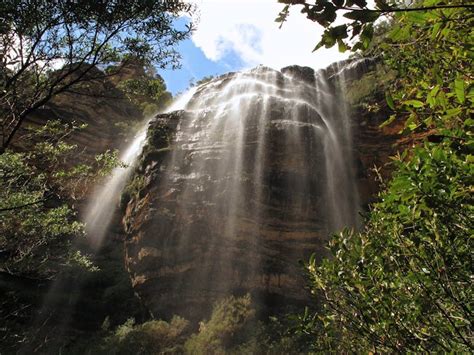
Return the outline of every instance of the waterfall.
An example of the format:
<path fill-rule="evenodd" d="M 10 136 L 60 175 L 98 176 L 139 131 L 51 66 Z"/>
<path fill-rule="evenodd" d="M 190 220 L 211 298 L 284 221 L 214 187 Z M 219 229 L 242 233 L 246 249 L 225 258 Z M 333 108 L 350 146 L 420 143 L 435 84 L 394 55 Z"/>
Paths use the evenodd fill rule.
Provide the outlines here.
<path fill-rule="evenodd" d="M 344 100 L 340 95 L 343 78 L 331 76 L 324 70 L 315 73 L 311 68 L 289 67 L 279 71 L 261 66 L 248 71 L 227 74 L 199 87 L 187 104 L 176 129 L 170 153 L 166 160 L 143 167 L 138 173 L 150 175 L 154 185 L 145 202 L 152 207 L 147 213 L 137 212 L 139 216 L 146 215 L 147 221 L 129 229 L 129 234 L 138 233 L 128 243 L 128 258 L 134 262 L 129 265 L 139 292 L 142 286 L 145 292 L 155 291 L 149 296 L 150 308 L 169 314 L 178 313 L 193 318 L 212 301 L 226 295 L 251 291 L 263 299 L 305 299 L 298 259 L 306 259 L 314 250 L 323 253 L 325 239 L 331 233 L 357 224 L 358 200 L 353 170 L 351 122 Z M 140 209 L 146 204 L 136 202 Z"/>
<path fill-rule="evenodd" d="M 145 142 L 150 118 L 147 118 L 140 126 L 128 147 L 127 146 L 120 158 L 123 165 L 115 168 L 103 185 L 97 187 L 92 194 L 92 197 L 86 208 L 84 220 L 86 231 L 90 244 L 95 250 L 99 249 L 111 223 L 118 204 L 121 193 L 131 175 L 136 160 L 141 152 Z M 165 112 L 170 112 L 184 108 L 186 104 L 195 92 L 196 88 L 192 88 L 175 99 Z"/>

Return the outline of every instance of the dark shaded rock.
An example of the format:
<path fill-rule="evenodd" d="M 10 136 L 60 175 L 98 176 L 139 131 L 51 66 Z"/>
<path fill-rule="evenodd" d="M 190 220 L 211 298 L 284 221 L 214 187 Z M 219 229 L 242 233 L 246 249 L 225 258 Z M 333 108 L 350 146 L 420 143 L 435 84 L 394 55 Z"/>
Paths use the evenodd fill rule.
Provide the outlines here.
<path fill-rule="evenodd" d="M 126 140 L 134 133 L 135 127 L 143 118 L 141 110 L 130 102 L 121 90 L 117 88 L 117 78 L 113 81 L 97 68 L 93 68 L 88 74 L 90 81 L 75 87 L 71 91 L 56 96 L 43 107 L 38 109 L 28 117 L 23 128 L 41 126 L 49 120 L 55 119 L 65 123 L 74 123 L 78 125 L 87 124 L 86 128 L 75 132 L 66 138 L 67 143 L 78 145 L 78 159 L 87 162 L 94 161 L 94 156 L 107 150 L 122 149 L 127 145 Z M 20 131 L 13 143 L 15 147 L 21 149 L 22 145 L 21 136 L 24 130 Z M 124 73 L 123 79 L 128 78 L 128 73 Z"/>
<path fill-rule="evenodd" d="M 293 66 L 288 66 L 281 69 L 281 73 L 292 76 L 293 77 L 297 79 L 305 82 L 309 84 L 314 84 L 315 82 L 315 70 L 309 67 L 304 67 L 296 65 L 291 65 Z"/>
<path fill-rule="evenodd" d="M 326 68 L 325 69 L 326 74 L 330 80 L 333 80 L 339 78 L 346 81 L 358 80 L 365 74 L 375 69 L 376 64 L 381 60 L 376 57 L 364 57 L 362 58 L 352 59 L 348 59 L 343 61 L 335 62 Z"/>

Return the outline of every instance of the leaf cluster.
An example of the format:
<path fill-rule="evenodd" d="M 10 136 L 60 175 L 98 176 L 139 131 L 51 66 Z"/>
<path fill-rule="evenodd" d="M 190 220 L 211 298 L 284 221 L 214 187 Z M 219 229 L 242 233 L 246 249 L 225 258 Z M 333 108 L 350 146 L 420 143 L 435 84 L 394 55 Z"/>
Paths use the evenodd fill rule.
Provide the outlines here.
<path fill-rule="evenodd" d="M 452 1 L 448 4 L 441 0 L 416 1 L 408 7 L 404 1 L 390 0 L 376 0 L 371 9 L 367 0 L 315 0 L 310 3 L 303 0 L 279 0 L 280 3 L 286 4 L 277 17 L 275 21 L 283 24 L 289 16 L 290 7 L 296 5 L 302 6 L 301 12 L 310 20 L 317 23 L 324 28 L 321 39 L 314 49 L 316 50 L 322 47 L 329 48 L 337 45 L 341 52 L 363 50 L 369 49 L 374 36 L 374 25 L 381 19 L 388 19 L 395 15 L 402 13 L 408 13 L 415 18 L 430 10 L 436 9 L 445 10 L 461 8 L 462 9 L 472 9 L 474 6 L 459 0 Z"/>
<path fill-rule="evenodd" d="M 356 349 L 360 351 L 469 352 L 473 349 L 472 318 L 474 293 L 472 278 L 474 261 L 472 232 L 474 213 L 472 193 L 474 170 L 472 163 L 473 148 L 462 144 L 453 147 L 452 142 L 447 140 L 440 144 L 428 143 L 414 149 L 410 158 L 405 154 L 397 158 L 397 170 L 387 189 L 381 196 L 381 201 L 374 206 L 367 224 L 362 232 L 346 231 L 332 238 L 330 246 L 333 257 L 318 266 L 313 258 L 306 266 L 311 280 L 313 290 L 322 296 L 325 302 L 325 311 L 319 318 L 321 331 L 328 333 L 316 336 L 318 349 Z"/>
<path fill-rule="evenodd" d="M 405 119 L 406 132 L 434 130 L 471 130 L 472 122 L 466 119 L 474 113 L 474 96 L 473 79 L 471 68 L 474 52 L 469 40 L 473 36 L 474 12 L 464 9 L 447 9 L 420 13 L 399 14 L 384 39 L 374 51 L 383 57 L 385 64 L 397 70 L 399 77 L 386 95 L 387 104 L 394 113 L 386 124 L 396 119 Z"/>
<path fill-rule="evenodd" d="M 244 327 L 248 326 L 254 315 L 254 310 L 250 308 L 251 302 L 250 294 L 240 298 L 230 297 L 216 304 L 210 319 L 206 322 L 201 322 L 199 332 L 191 336 L 185 344 L 185 349 L 187 353 L 196 354 L 203 354 L 207 353 L 220 354 L 224 354 L 228 348 L 235 346 L 238 334 Z"/>
<path fill-rule="evenodd" d="M 240 297 L 228 297 L 215 304 L 209 320 L 200 322 L 199 330 L 193 334 L 188 320 L 175 316 L 168 322 L 161 320 L 154 320 L 136 325 L 134 320 L 130 319 L 124 324 L 120 326 L 111 334 L 105 338 L 105 342 L 98 349 L 98 353 L 117 354 L 127 354 L 131 351 L 141 354 L 171 353 L 176 354 L 216 354 L 233 353 L 241 343 L 241 336 L 253 319 L 254 311 L 251 307 L 250 295 Z M 254 335 L 247 332 L 247 337 Z"/>
<path fill-rule="evenodd" d="M 167 91 L 166 85 L 163 79 L 159 76 L 154 77 L 142 76 L 142 77 L 127 79 L 120 82 L 119 81 L 118 88 L 123 91 L 128 99 L 134 104 L 143 109 L 144 116 L 152 114 L 166 107 L 171 102 L 172 98 L 171 93 Z"/>
<path fill-rule="evenodd" d="M 162 67 L 178 67 L 179 55 L 174 48 L 176 44 L 187 37 L 194 27 L 190 22 L 182 28 L 176 28 L 174 22 L 181 14 L 193 12 L 193 5 L 180 1 L 91 1 L 87 0 L 75 1 L 64 0 L 50 1 L 22 0 L 9 0 L 1 2 L 2 25 L 0 29 L 0 49 L 3 54 L 0 58 L 0 114 L 2 130 L 2 148 L 6 148 L 28 115 L 46 103 L 53 97 L 69 90 L 79 84 L 104 76 L 96 67 L 139 59 L 144 63 Z"/>
<path fill-rule="evenodd" d="M 69 253 L 68 248 L 72 238 L 84 236 L 83 225 L 76 220 L 73 201 L 82 198 L 87 186 L 106 174 L 119 164 L 116 152 L 108 152 L 98 155 L 91 164 L 79 163 L 77 147 L 66 142 L 66 137 L 84 127 L 73 124 L 66 125 L 58 121 L 48 121 L 47 125 L 30 129 L 22 139 L 29 144 L 24 146 L 25 151 L 15 152 L 7 149 L 0 157 L 0 231 L 1 269 L 10 273 L 18 273 L 38 277 L 48 277 L 54 274 L 60 264 L 81 264 L 88 266 L 86 262 L 77 255 Z"/>

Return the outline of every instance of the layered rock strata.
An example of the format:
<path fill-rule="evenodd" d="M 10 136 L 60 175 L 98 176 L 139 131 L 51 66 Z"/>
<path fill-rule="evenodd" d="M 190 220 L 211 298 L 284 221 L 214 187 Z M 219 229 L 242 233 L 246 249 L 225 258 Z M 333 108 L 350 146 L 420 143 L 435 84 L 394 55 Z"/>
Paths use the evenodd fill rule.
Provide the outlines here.
<path fill-rule="evenodd" d="M 241 126 L 231 129 L 223 127 L 218 139 L 205 141 L 215 132 L 215 119 L 231 114 L 226 111 L 221 112 L 205 99 L 210 91 L 201 87 L 188 104 L 187 110 L 158 115 L 150 125 L 147 144 L 125 197 L 126 261 L 134 288 L 155 316 L 169 317 L 176 313 L 192 319 L 206 317 L 214 301 L 231 294 L 251 293 L 264 309 L 283 311 L 289 306 L 303 304 L 309 301 L 300 260 L 307 260 L 314 252 L 319 258 L 325 255 L 325 242 L 333 227 L 328 221 L 333 216 L 327 190 L 330 165 L 327 155 L 325 109 L 318 110 L 311 96 L 317 91 L 318 77 L 312 69 L 293 66 L 276 73 L 267 67 L 252 71 L 252 80 L 259 81 L 272 76 L 272 89 L 264 85 L 262 94 L 270 96 L 265 105 L 258 104 L 245 111 Z M 376 188 L 375 184 L 364 190 L 370 177 L 367 172 L 376 163 L 385 159 L 381 154 L 391 154 L 396 135 L 385 137 L 376 128 L 380 122 L 373 120 L 362 124 L 353 118 L 349 124 L 355 129 L 353 146 L 341 140 L 341 155 L 350 156 L 358 164 L 347 164 L 347 174 L 355 178 L 354 183 L 363 193 L 361 204 L 367 203 Z M 225 91 L 238 74 L 231 73 L 207 83 L 216 91 Z M 288 76 L 303 83 L 303 91 L 289 94 Z M 324 81 L 326 90 L 337 90 L 337 85 L 330 79 Z M 318 74 L 329 78 L 337 73 L 337 68 L 329 68 L 327 73 Z M 331 114 L 343 115 L 342 100 Z M 377 146 L 364 138 L 369 135 L 381 140 Z M 338 176 L 333 176 L 337 188 L 342 189 Z M 237 169 L 225 160 L 240 162 Z M 354 203 L 356 196 L 348 196 L 348 203 Z M 305 102 L 293 106 L 295 99 Z M 239 154 L 228 149 L 238 147 Z M 233 143 L 238 135 L 239 145 Z M 289 114 L 295 110 L 299 112 L 293 116 Z"/>

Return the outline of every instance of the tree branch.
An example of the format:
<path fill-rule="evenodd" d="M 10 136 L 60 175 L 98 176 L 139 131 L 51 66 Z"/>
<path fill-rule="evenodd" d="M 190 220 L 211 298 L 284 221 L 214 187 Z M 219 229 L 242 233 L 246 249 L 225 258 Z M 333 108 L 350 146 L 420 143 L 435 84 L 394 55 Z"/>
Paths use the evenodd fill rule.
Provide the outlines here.
<path fill-rule="evenodd" d="M 47 199 L 43 199 L 45 198 L 39 200 L 25 204 L 11 207 L 5 208 L 0 208 L 0 213 L 9 211 L 16 210 L 31 206 L 36 205 L 47 200 Z"/>

